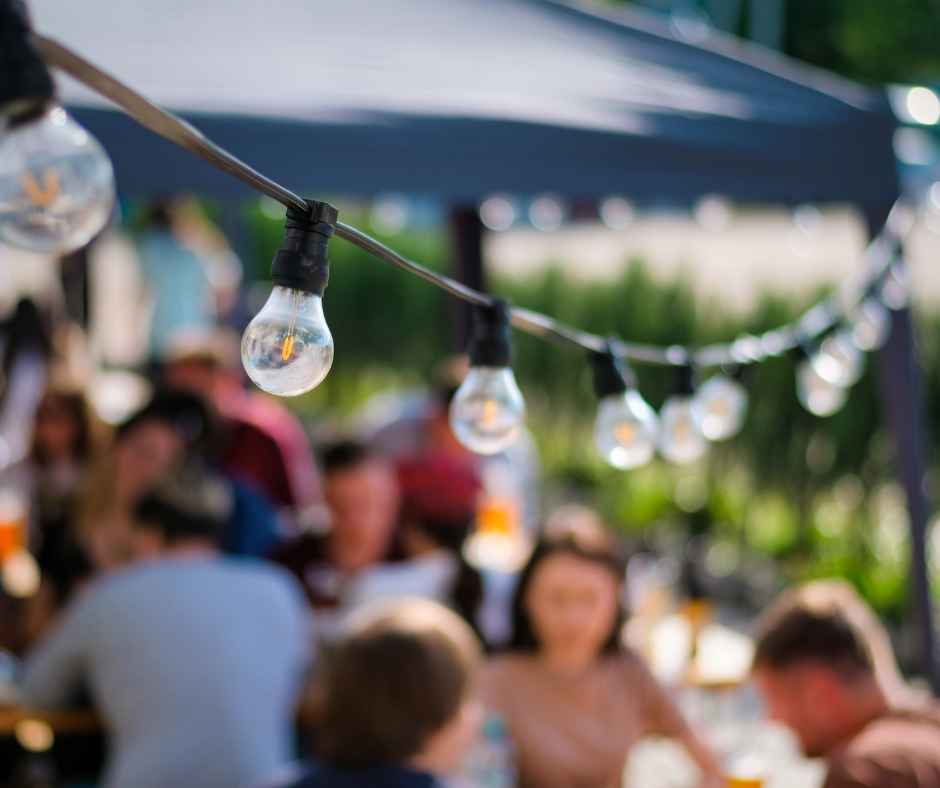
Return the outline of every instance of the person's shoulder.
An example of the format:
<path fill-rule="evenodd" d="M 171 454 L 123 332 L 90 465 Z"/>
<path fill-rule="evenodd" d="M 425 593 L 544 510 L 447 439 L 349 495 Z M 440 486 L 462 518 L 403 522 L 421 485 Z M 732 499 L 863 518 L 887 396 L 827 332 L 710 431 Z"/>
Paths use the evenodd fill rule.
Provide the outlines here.
<path fill-rule="evenodd" d="M 900 750 L 922 749 L 931 753 L 940 766 L 940 711 L 935 705 L 922 705 L 924 706 L 895 709 L 871 722 L 849 743 L 844 752 L 846 757 L 862 757 Z"/>
<path fill-rule="evenodd" d="M 160 582 L 166 567 L 162 560 L 136 562 L 105 573 L 94 576 L 83 589 L 82 600 L 93 600 L 106 599 L 113 595 L 124 597 L 131 588 Z"/>
<path fill-rule="evenodd" d="M 237 578 L 240 583 L 251 583 L 261 590 L 266 590 L 270 594 L 287 598 L 292 602 L 300 603 L 303 598 L 303 592 L 296 578 L 288 571 L 282 567 L 269 561 L 250 557 L 240 557 L 228 556 L 220 560 L 220 564 L 226 572 Z"/>
<path fill-rule="evenodd" d="M 940 715 L 936 708 L 925 707 L 918 709 L 895 710 L 875 720 L 867 726 L 839 752 L 830 758 L 826 788 L 845 788 L 902 784 L 891 781 L 906 777 L 913 786 L 916 775 L 929 773 L 936 782 L 929 783 L 940 785 Z"/>
<path fill-rule="evenodd" d="M 825 781 L 822 788 L 877 788 L 886 785 L 884 781 L 885 776 L 883 768 L 875 761 L 866 756 L 844 753 L 829 760 Z"/>

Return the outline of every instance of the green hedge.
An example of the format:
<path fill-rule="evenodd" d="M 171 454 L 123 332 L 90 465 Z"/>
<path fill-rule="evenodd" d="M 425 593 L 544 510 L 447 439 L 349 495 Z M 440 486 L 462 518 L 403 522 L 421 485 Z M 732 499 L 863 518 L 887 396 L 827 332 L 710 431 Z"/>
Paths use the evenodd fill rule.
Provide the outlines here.
<path fill-rule="evenodd" d="M 855 581 L 883 613 L 898 614 L 904 604 L 906 561 L 903 525 L 881 523 L 877 502 L 886 496 L 898 498 L 892 482 L 894 446 L 882 426 L 872 359 L 844 409 L 828 420 L 806 414 L 795 397 L 793 360 L 781 357 L 760 365 L 747 380 L 751 407 L 741 436 L 714 449 L 701 468 L 675 469 L 660 463 L 629 473 L 613 471 L 596 457 L 590 440 L 594 408 L 588 368 L 582 353 L 517 333 L 514 366 L 529 407 L 529 423 L 540 448 L 552 499 L 571 494 L 593 499 L 617 526 L 631 532 L 685 527 L 690 505 L 687 490 L 699 486 L 698 505 L 712 523 L 716 536 L 775 559 L 791 578 L 838 573 Z M 294 403 L 310 421 L 343 419 L 376 391 L 421 384 L 437 362 L 454 348 L 453 305 L 442 293 L 416 277 L 406 276 L 343 241 L 332 244 L 332 276 L 324 307 L 338 348 L 333 372 L 322 387 Z M 825 293 L 807 299 L 778 294 L 764 296 L 748 315 L 734 316 L 717 304 L 696 299 L 690 281 L 658 282 L 640 261 L 633 260 L 616 281 L 601 284 L 574 281 L 558 266 L 530 278 L 494 281 L 493 289 L 524 305 L 594 332 L 660 344 L 701 344 L 769 330 L 792 319 Z M 936 316 L 918 316 L 931 412 L 931 457 L 937 457 L 940 394 L 939 322 Z M 403 233 L 387 239 L 396 249 L 440 271 L 448 268 L 448 241 L 443 233 Z M 258 252 L 256 271 L 264 271 L 280 239 L 280 223 L 255 212 L 252 217 Z M 658 367 L 637 367 L 642 391 L 654 406 L 660 405 L 671 387 L 670 373 Z M 889 556 L 883 539 L 895 544 Z M 370 229 L 362 216 L 355 223 Z"/>

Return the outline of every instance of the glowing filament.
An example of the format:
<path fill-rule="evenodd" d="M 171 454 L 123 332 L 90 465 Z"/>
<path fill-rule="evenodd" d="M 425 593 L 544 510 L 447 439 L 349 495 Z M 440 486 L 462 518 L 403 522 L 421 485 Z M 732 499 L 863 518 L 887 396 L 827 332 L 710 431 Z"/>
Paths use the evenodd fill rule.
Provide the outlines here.
<path fill-rule="evenodd" d="M 637 427 L 633 424 L 624 422 L 617 425 L 615 429 L 615 434 L 618 442 L 622 445 L 629 445 L 633 442 L 637 435 Z"/>
<path fill-rule="evenodd" d="M 483 404 L 481 418 L 482 426 L 488 429 L 494 427 L 498 421 L 499 413 L 499 407 L 496 401 L 491 399 L 486 399 Z"/>
<path fill-rule="evenodd" d="M 38 207 L 48 207 L 58 196 L 60 192 L 60 181 L 58 172 L 52 169 L 48 169 L 43 172 L 42 179 L 42 186 L 30 172 L 26 172 L 21 179 L 21 183 L 24 192 L 31 203 Z"/>
<path fill-rule="evenodd" d="M 282 360 L 286 362 L 290 359 L 293 353 L 295 342 L 295 338 L 291 329 L 289 332 L 283 343 L 281 352 Z"/>

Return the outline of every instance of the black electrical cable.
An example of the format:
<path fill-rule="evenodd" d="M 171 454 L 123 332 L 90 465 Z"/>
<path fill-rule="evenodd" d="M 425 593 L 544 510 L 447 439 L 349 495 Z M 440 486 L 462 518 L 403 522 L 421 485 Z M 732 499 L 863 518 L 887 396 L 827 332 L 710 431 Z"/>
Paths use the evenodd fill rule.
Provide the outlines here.
<path fill-rule="evenodd" d="M 871 242 L 866 250 L 867 270 L 861 284 L 848 282 L 839 296 L 834 296 L 815 306 L 794 324 L 771 331 L 758 337 L 743 337 L 729 344 L 716 344 L 692 350 L 677 346 L 665 348 L 610 339 L 579 330 L 540 313 L 514 306 L 510 311 L 512 326 L 535 336 L 599 353 L 609 350 L 622 358 L 641 363 L 680 367 L 692 363 L 699 367 L 754 364 L 770 357 L 782 355 L 798 347 L 806 340 L 826 332 L 839 322 L 840 315 L 870 292 L 871 286 L 895 264 L 901 236 L 907 234 L 896 230 L 904 221 L 907 209 L 900 200 L 894 207 L 882 233 Z M 49 65 L 62 70 L 90 89 L 113 102 L 141 125 L 237 178 L 291 210 L 308 211 L 308 204 L 302 197 L 260 173 L 210 140 L 191 124 L 158 106 L 69 48 L 51 39 L 33 32 L 32 41 Z M 357 228 L 338 221 L 336 235 L 381 259 L 436 286 L 455 297 L 477 306 L 493 306 L 497 300 L 407 258 Z"/>

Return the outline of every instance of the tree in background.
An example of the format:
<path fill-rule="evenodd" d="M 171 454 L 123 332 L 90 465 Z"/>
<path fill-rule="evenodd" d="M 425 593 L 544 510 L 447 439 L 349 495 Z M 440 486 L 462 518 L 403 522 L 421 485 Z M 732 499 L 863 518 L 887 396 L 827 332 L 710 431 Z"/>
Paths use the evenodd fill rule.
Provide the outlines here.
<path fill-rule="evenodd" d="M 740 37 L 754 39 L 772 46 L 777 45 L 788 55 L 859 81 L 873 83 L 927 81 L 940 81 L 940 0 L 768 0 L 616 0 L 604 0 L 609 5 L 634 5 L 661 12 L 680 12 L 692 9 L 707 13 L 716 25 Z"/>

